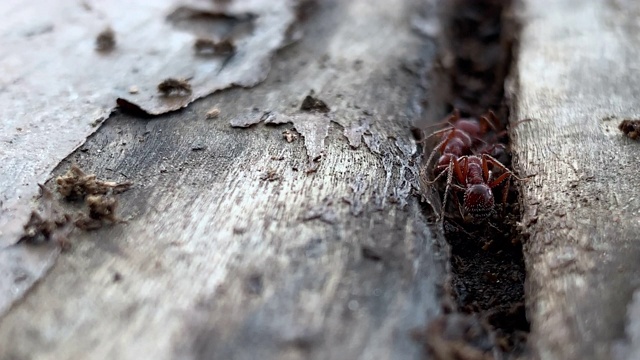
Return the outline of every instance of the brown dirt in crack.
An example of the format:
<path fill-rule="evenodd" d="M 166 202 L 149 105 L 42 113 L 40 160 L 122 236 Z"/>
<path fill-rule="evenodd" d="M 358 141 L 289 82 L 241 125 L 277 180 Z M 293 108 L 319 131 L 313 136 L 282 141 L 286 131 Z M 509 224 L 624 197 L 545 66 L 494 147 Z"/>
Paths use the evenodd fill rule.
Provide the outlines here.
<path fill-rule="evenodd" d="M 522 251 L 522 237 L 518 234 L 516 226 L 521 217 L 516 186 L 512 185 L 508 197 L 508 204 L 482 225 L 464 224 L 454 200 L 449 202 L 444 223 L 444 235 L 451 248 L 451 270 L 450 289 L 455 300 L 456 309 L 449 309 L 454 312 L 470 314 L 489 326 L 494 349 L 510 358 L 518 358 L 524 354 L 529 325 L 525 315 L 524 296 L 525 266 Z M 458 109 L 464 117 L 478 117 L 490 110 L 494 110 L 501 120 L 502 131 L 507 127 L 508 108 L 504 102 L 504 84 L 510 65 L 517 27 L 511 19 L 511 1 L 501 0 L 452 0 L 447 3 L 443 19 L 443 48 L 441 61 L 444 81 L 437 89 L 447 88 L 449 92 L 442 104 L 447 112 Z M 436 359 L 443 358 L 437 346 L 427 343 L 427 347 Z M 495 358 L 496 351 L 478 353 L 483 357 L 462 357 L 467 358 Z M 510 152 L 499 160 L 506 166 L 510 167 Z M 509 146 L 508 139 L 505 135 L 496 142 Z M 438 185 L 442 196 L 444 188 L 444 181 Z M 427 157 L 432 149 L 428 147 L 425 149 Z"/>

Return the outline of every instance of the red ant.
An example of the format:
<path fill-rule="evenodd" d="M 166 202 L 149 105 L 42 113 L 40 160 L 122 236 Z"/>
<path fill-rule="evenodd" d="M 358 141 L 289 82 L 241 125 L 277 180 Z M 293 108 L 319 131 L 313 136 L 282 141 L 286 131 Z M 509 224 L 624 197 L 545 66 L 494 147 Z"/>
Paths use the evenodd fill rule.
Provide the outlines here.
<path fill-rule="evenodd" d="M 520 178 L 515 175 L 500 162 L 488 154 L 481 155 L 467 155 L 457 158 L 452 156 L 447 172 L 442 172 L 432 181 L 427 181 L 426 184 L 433 184 L 446 173 L 447 175 L 447 182 L 444 195 L 442 207 L 443 214 L 441 215 L 444 219 L 444 212 L 446 208 L 446 200 L 450 189 L 463 192 L 464 194 L 463 206 L 459 207 L 464 221 L 481 222 L 485 220 L 493 214 L 495 202 L 492 189 L 496 188 L 504 183 L 504 188 L 502 194 L 502 206 L 506 204 L 511 177 L 520 181 L 525 181 L 527 178 Z M 492 171 L 489 170 L 489 165 L 496 168 L 500 169 L 503 173 L 495 179 L 492 178 Z M 460 184 L 455 184 L 454 179 Z M 457 195 L 454 199 L 458 201 Z"/>
<path fill-rule="evenodd" d="M 458 110 L 454 110 L 452 114 L 444 122 L 451 125 L 444 129 L 436 131 L 429 135 L 423 141 L 433 136 L 440 135 L 442 141 L 435 146 L 427 161 L 424 165 L 427 169 L 435 154 L 439 152 L 441 155 L 435 167 L 435 173 L 439 174 L 446 169 L 449 165 L 450 160 L 454 157 L 458 158 L 465 155 L 480 154 L 484 153 L 499 156 L 503 154 L 506 150 L 503 144 L 489 144 L 498 140 L 488 142 L 484 141 L 483 137 L 492 130 L 497 133 L 496 124 L 499 120 L 492 111 L 488 112 L 487 116 L 482 116 L 478 119 L 470 118 L 461 118 Z M 496 139 L 503 134 L 502 132 L 495 135 Z"/>
<path fill-rule="evenodd" d="M 455 110 L 446 122 L 451 126 L 435 132 L 428 136 L 440 135 L 443 140 L 436 146 L 423 166 L 423 176 L 427 185 L 433 184 L 447 172 L 448 177 L 442 206 L 443 218 L 448 194 L 451 189 L 465 193 L 462 208 L 456 195 L 455 198 L 463 218 L 467 221 L 480 222 L 486 220 L 494 211 L 495 200 L 492 190 L 506 182 L 502 195 L 502 205 L 506 204 L 511 176 L 518 180 L 524 180 L 516 176 L 492 155 L 501 156 L 506 155 L 506 148 L 503 144 L 497 143 L 497 139 L 505 132 L 497 132 L 495 124 L 498 120 L 494 113 L 489 111 L 488 116 L 483 116 L 478 119 L 460 119 L 459 111 Z M 442 154 L 434 168 L 436 176 L 433 181 L 427 181 L 426 172 L 436 152 Z M 490 166 L 501 170 L 502 174 L 493 180 Z M 482 140 L 492 129 L 495 133 L 490 142 Z M 453 183 L 454 178 L 458 184 Z"/>

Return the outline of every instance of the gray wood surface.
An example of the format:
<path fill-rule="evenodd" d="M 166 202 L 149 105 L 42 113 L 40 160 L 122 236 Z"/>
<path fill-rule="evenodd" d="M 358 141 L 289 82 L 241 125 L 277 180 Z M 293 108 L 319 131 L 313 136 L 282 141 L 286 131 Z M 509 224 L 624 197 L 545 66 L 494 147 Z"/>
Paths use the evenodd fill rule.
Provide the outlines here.
<path fill-rule="evenodd" d="M 528 272 L 527 294 L 529 315 L 532 325 L 530 344 L 537 357 L 543 359 L 612 359 L 612 345 L 625 340 L 625 326 L 627 315 L 637 314 L 637 310 L 627 310 L 634 292 L 640 285 L 640 191 L 638 176 L 640 144 L 622 135 L 617 128 L 622 119 L 640 117 L 640 5 L 637 1 L 525 0 L 521 10 L 524 23 L 517 63 L 510 87 L 514 121 L 528 118 L 533 120 L 517 125 L 513 131 L 514 164 L 520 175 L 537 174 L 522 189 L 525 216 L 522 226 L 531 235 L 525 250 Z M 637 320 L 628 327 L 630 346 L 638 349 Z M 617 357 L 633 359 L 632 352 L 618 351 Z"/>
<path fill-rule="evenodd" d="M 445 255 L 427 229 L 420 205 L 410 193 L 417 185 L 417 152 L 409 129 L 413 118 L 420 115 L 423 90 L 418 86 L 419 76 L 410 69 L 427 69 L 434 54 L 429 42 L 412 31 L 410 24 L 419 4 L 411 0 L 323 1 L 303 12 L 305 36 L 300 43 L 278 52 L 266 82 L 251 89 L 236 88 L 213 94 L 181 111 L 150 119 L 140 119 L 121 114 L 112 115 L 82 147 L 58 166 L 53 175 L 63 174 L 73 162 L 104 179 L 133 181 L 134 188 L 118 196 L 120 216 L 129 221 L 92 232 L 74 231 L 71 251 L 61 255 L 51 272 L 0 320 L 0 358 L 19 359 L 421 359 L 423 346 L 411 339 L 411 330 L 422 327 L 440 312 L 440 286 L 445 277 Z M 230 127 L 230 121 L 265 111 L 294 116 L 295 123 L 276 126 L 259 124 L 245 129 Z M 302 100 L 311 90 L 331 108 L 329 116 L 308 114 L 298 110 Z M 294 127 L 305 136 L 289 144 L 281 133 Z M 217 119 L 206 119 L 205 114 L 215 105 L 222 112 Z"/>
<path fill-rule="evenodd" d="M 5 176 L 0 176 L 0 249 L 13 245 L 21 235 L 23 224 L 28 220 L 32 206 L 29 200 L 39 192 L 38 183 L 44 182 L 59 162 L 79 147 L 114 110 L 116 101 L 141 108 L 148 113 L 159 114 L 183 108 L 196 99 L 233 85 L 252 86 L 264 80 L 269 70 L 272 54 L 296 36 L 294 1 L 282 0 L 248 0 L 227 2 L 191 0 L 161 0 L 150 2 L 70 0 L 43 3 L 37 0 L 7 0 L 0 2 L 0 13 L 5 14 L 6 20 L 0 23 L 0 70 L 5 74 L 0 81 L 0 103 L 4 104 L 0 117 L 0 168 Z M 233 57 L 215 56 L 200 56 L 194 53 L 194 42 L 200 37 L 211 39 L 228 38 L 236 44 Z M 162 96 L 157 89 L 158 84 L 168 78 L 188 79 L 191 91 L 181 96 Z M 115 46 L 108 51 L 96 51 L 96 38 L 106 27 L 113 30 Z M 127 16 L 122 16 L 123 9 L 127 9 Z M 246 35 L 246 28 L 254 30 Z"/>

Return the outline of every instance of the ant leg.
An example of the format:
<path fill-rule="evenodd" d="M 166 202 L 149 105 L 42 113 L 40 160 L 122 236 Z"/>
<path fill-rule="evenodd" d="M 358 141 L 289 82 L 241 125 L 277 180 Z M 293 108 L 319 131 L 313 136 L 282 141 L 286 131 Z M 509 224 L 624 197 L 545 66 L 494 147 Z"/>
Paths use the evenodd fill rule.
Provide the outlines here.
<path fill-rule="evenodd" d="M 491 131 L 497 132 L 498 128 L 492 123 L 493 122 L 486 117 L 488 116 L 480 116 L 479 119 L 480 129 L 483 134 L 485 134 Z"/>
<path fill-rule="evenodd" d="M 461 218 L 463 219 L 465 218 L 463 210 L 463 206 L 461 206 L 458 196 L 454 194 L 455 196 L 454 195 L 455 202 L 460 214 Z M 465 190 L 464 188 L 458 185 L 452 184 L 452 189 L 455 190 L 464 192 Z"/>
<path fill-rule="evenodd" d="M 456 129 L 452 128 L 448 128 L 437 132 L 437 133 L 441 133 L 445 131 L 451 131 L 445 139 L 435 146 L 431 153 L 424 166 L 428 168 L 428 167 L 437 151 L 442 151 L 448 142 L 449 141 L 454 137 Z"/>
<path fill-rule="evenodd" d="M 466 174 L 468 174 L 468 167 L 469 163 L 468 160 L 468 156 L 463 156 L 459 158 L 452 157 L 455 174 L 457 179 L 459 183 L 464 184 L 466 183 Z M 463 187 L 461 191 L 465 191 Z"/>
<path fill-rule="evenodd" d="M 501 127 L 502 129 L 501 123 L 499 119 L 491 109 L 486 114 L 479 117 L 479 123 L 481 127 L 481 132 L 485 134 L 489 131 L 497 132 Z"/>
<path fill-rule="evenodd" d="M 483 178 L 486 183 L 489 183 L 490 179 L 491 173 L 488 168 L 488 162 L 483 153 L 481 164 L 482 164 Z"/>
<path fill-rule="evenodd" d="M 423 182 L 427 185 L 431 185 L 437 182 L 446 172 L 447 171 L 444 171 L 442 172 L 433 179 L 435 180 L 430 181 L 426 180 Z"/>
<path fill-rule="evenodd" d="M 512 173 L 512 172 L 501 163 L 497 160 L 491 156 L 487 154 L 482 154 L 483 172 L 488 171 L 487 168 L 487 164 L 490 163 L 500 169 L 506 173 L 510 174 L 513 178 L 519 181 L 526 181 L 531 177 L 535 175 L 531 175 L 524 178 L 521 178 Z M 505 174 L 502 174 L 498 179 L 502 178 Z"/>
<path fill-rule="evenodd" d="M 488 155 L 483 155 L 482 161 L 483 165 L 483 172 L 486 172 L 488 167 L 487 163 L 491 162 L 495 166 L 503 170 L 505 172 L 493 181 L 489 181 L 488 175 L 487 178 L 488 186 L 493 189 L 501 184 L 506 181 L 503 191 L 502 195 L 502 199 L 503 213 L 505 211 L 510 185 L 510 179 L 513 178 L 522 181 L 528 180 L 528 178 L 521 179 L 514 175 L 512 172 L 499 162 L 490 156 Z"/>
<path fill-rule="evenodd" d="M 444 219 L 444 213 L 446 209 L 446 201 L 448 193 L 452 189 L 454 190 L 465 191 L 465 189 L 457 184 L 453 184 L 454 172 L 456 177 L 459 182 L 464 183 L 463 173 L 460 168 L 461 167 L 460 163 L 457 158 L 453 157 L 450 161 L 449 165 L 447 181 L 443 202 L 443 205 L 441 218 Z M 464 163 L 463 167 L 467 165 L 466 158 L 467 157 L 463 157 L 462 160 Z M 464 173 L 466 174 L 466 168 Z"/>
<path fill-rule="evenodd" d="M 504 210 L 507 201 L 508 193 L 510 185 L 510 178 L 515 176 L 507 169 L 504 173 L 494 180 L 492 181 L 487 177 L 486 181 L 488 186 L 492 189 L 499 186 L 506 181 L 503 191 L 502 196 L 502 205 Z M 483 172 L 487 169 L 487 165 L 483 157 Z"/>
<path fill-rule="evenodd" d="M 514 128 L 520 124 L 524 123 L 525 122 L 529 122 L 535 120 L 530 118 L 526 118 L 524 119 L 523 119 L 516 121 L 512 127 L 513 128 Z"/>
<path fill-rule="evenodd" d="M 447 172 L 448 176 L 447 177 L 447 181 L 443 197 L 442 208 L 440 218 L 441 221 L 444 221 L 444 218 L 446 210 L 446 202 L 449 191 L 452 184 L 453 175 L 454 163 L 454 158 L 452 158 L 449 163 L 449 166 Z"/>
<path fill-rule="evenodd" d="M 445 117 L 445 119 L 433 124 L 423 127 L 423 129 L 446 125 L 452 125 L 459 120 L 460 116 L 459 110 L 455 109 L 454 110 L 451 115 Z"/>
<path fill-rule="evenodd" d="M 436 135 L 438 135 L 446 132 L 447 131 L 453 130 L 456 129 L 452 126 L 450 126 L 443 129 L 435 131 L 430 134 L 423 139 L 415 142 L 419 143 L 423 143 L 428 139 Z"/>
<path fill-rule="evenodd" d="M 492 110 L 489 110 L 488 113 L 488 120 L 490 123 L 490 125 L 494 131 L 497 131 L 497 129 L 502 128 L 502 125 L 500 120 Z"/>

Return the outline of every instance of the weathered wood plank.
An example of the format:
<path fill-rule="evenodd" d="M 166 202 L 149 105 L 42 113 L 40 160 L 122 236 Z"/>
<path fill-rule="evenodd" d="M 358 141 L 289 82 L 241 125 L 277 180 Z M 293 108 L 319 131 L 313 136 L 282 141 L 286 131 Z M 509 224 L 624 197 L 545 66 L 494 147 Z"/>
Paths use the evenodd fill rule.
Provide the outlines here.
<path fill-rule="evenodd" d="M 73 161 L 104 178 L 133 180 L 135 188 L 119 196 L 121 213 L 130 223 L 87 233 L 75 232 L 72 252 L 62 255 L 52 272 L 2 319 L 0 326 L 0 357 L 22 359 L 118 358 L 191 359 L 421 359 L 422 347 L 411 340 L 410 330 L 423 326 L 440 312 L 439 288 L 445 276 L 444 257 L 425 225 L 420 206 L 410 192 L 417 184 L 417 155 L 410 131 L 411 120 L 421 108 L 414 106 L 414 96 L 421 97 L 417 76 L 402 65 L 419 59 L 425 67 L 434 55 L 425 42 L 410 30 L 411 17 L 418 10 L 416 1 L 322 1 L 306 12 L 305 38 L 301 42 L 278 53 L 267 82 L 251 89 L 230 89 L 196 102 L 183 111 L 144 121 L 121 114 L 111 117 L 84 146 L 55 171 L 60 175 Z M 288 144 L 281 133 L 292 125 L 231 128 L 228 121 L 257 109 L 318 119 L 298 111 L 302 98 L 312 90 L 333 109 L 323 156 L 316 173 L 308 173 L 307 140 L 325 130 L 320 127 L 305 138 Z M 370 123 L 363 145 L 352 149 L 342 132 Z M 214 105 L 221 109 L 220 119 L 207 120 L 204 115 Z"/>
<path fill-rule="evenodd" d="M 0 120 L 0 249 L 14 244 L 19 237 L 31 211 L 29 200 L 38 193 L 38 183 L 44 182 L 58 163 L 76 149 L 116 107 L 116 100 L 137 106 L 152 114 L 160 114 L 182 108 L 195 100 L 211 93 L 234 85 L 253 86 L 266 78 L 273 53 L 290 40 L 287 35 L 295 21 L 294 0 L 247 0 L 228 2 L 217 2 L 197 0 L 167 0 L 150 2 L 70 0 L 45 3 L 38 1 L 7 0 L 0 2 L 0 12 L 7 17 L 0 25 L 0 68 L 5 75 L 0 81 L 0 101 L 3 105 Z M 218 39 L 227 37 L 236 44 L 235 56 L 200 56 L 194 53 L 194 43 L 197 38 Z M 169 77 L 189 79 L 190 91 L 182 96 L 162 96 L 157 89 L 158 84 Z M 96 51 L 96 38 L 105 28 L 112 28 L 114 46 L 108 51 Z M 253 28 L 251 35 L 238 34 L 242 28 Z"/>
<path fill-rule="evenodd" d="M 533 120 L 517 125 L 513 132 L 514 165 L 521 175 L 537 175 L 522 186 L 525 212 L 523 227 L 531 236 L 526 247 L 528 274 L 527 294 L 530 319 L 532 323 L 531 346 L 539 359 L 610 359 L 612 341 L 623 337 L 626 310 L 634 290 L 639 287 L 640 225 L 640 189 L 637 176 L 640 145 L 621 134 L 616 127 L 622 119 L 640 117 L 639 87 L 640 75 L 636 70 L 640 67 L 640 4 L 634 1 L 526 0 L 522 11 L 523 32 L 511 91 L 514 121 L 529 118 Z"/>

